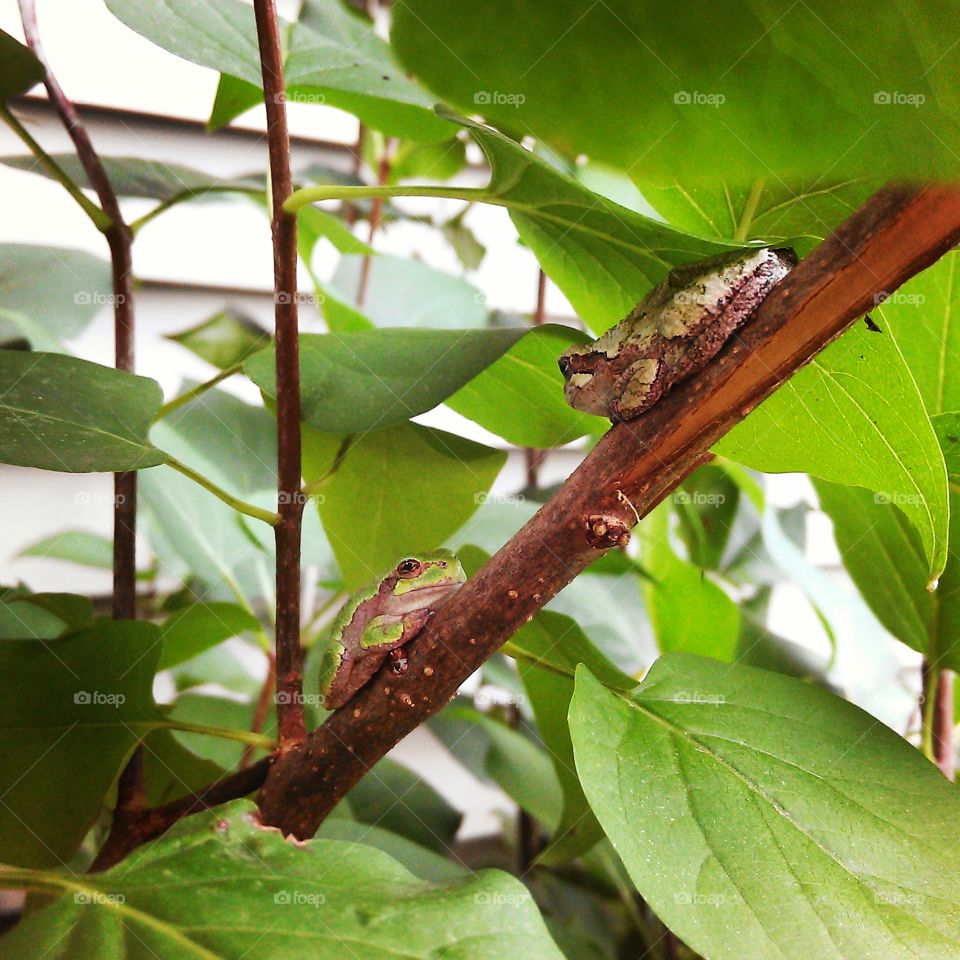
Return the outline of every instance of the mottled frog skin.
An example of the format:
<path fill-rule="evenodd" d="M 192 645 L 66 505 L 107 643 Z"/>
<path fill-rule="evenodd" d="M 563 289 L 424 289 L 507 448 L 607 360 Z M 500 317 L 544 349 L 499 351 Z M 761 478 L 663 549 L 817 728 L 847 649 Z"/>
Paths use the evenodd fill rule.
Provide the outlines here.
<path fill-rule="evenodd" d="M 679 382 L 700 371 L 737 329 L 747 321 L 771 291 L 798 261 L 793 251 L 788 249 L 761 248 L 724 255 L 675 269 L 620 322 L 591 344 L 569 348 L 559 359 L 566 399 L 573 408 L 619 421 L 631 419 L 645 412 Z"/>
<path fill-rule="evenodd" d="M 466 579 L 459 559 L 449 550 L 439 550 L 424 554 L 412 554 L 399 561 L 389 572 L 352 596 L 334 622 L 320 668 L 320 690 L 324 697 L 324 705 L 329 711 L 343 706 L 372 679 L 388 656 L 393 653 L 397 664 L 403 664 L 402 648 L 419 633 L 436 610 L 451 597 Z"/>

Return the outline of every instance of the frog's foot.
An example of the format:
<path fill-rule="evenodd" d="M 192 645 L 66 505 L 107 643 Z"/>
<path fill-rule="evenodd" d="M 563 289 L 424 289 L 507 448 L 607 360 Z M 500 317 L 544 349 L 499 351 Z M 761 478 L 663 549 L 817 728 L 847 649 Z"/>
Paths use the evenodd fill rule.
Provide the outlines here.
<path fill-rule="evenodd" d="M 662 393 L 663 381 L 663 364 L 659 358 L 650 357 L 635 361 L 625 370 L 622 379 L 624 388 L 620 396 L 610 404 L 610 415 L 613 422 L 628 420 L 639 416 L 655 403 Z"/>
<path fill-rule="evenodd" d="M 391 650 L 389 656 L 394 673 L 401 676 L 407 672 L 409 662 L 406 654 L 406 650 L 404 646 L 400 646 Z"/>

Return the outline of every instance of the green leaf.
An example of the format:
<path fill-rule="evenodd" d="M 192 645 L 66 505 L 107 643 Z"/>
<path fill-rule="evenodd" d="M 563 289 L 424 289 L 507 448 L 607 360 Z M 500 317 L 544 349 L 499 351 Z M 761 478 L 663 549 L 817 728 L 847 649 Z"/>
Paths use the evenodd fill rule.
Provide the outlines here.
<path fill-rule="evenodd" d="M 80 335 L 99 311 L 112 302 L 110 268 L 107 262 L 86 252 L 65 248 L 23 244 L 2 244 L 0 248 L 0 341 L 18 336 L 24 336 L 34 350 L 64 352 L 62 341 Z"/>
<path fill-rule="evenodd" d="M 447 399 L 447 406 L 493 433 L 516 445 L 545 448 L 562 445 L 588 433 L 602 433 L 609 426 L 604 419 L 573 410 L 563 399 L 563 379 L 557 366 L 559 355 L 572 343 L 586 342 L 587 338 L 571 328 L 549 324 L 534 328 L 499 359 Z"/>
<path fill-rule="evenodd" d="M 437 0 L 412 0 L 397 8 L 392 27 L 393 48 L 404 65 L 442 99 L 547 143 L 570 158 L 583 154 L 664 182 L 673 177 L 683 183 L 723 178 L 742 185 L 758 178 L 787 182 L 800 178 L 868 176 L 898 179 L 953 179 L 960 168 L 955 151 L 960 105 L 954 89 L 955 67 L 942 40 L 954 29 L 949 9 L 915 1 L 877 12 L 866 32 L 861 7 L 811 0 L 794 9 L 748 0 L 725 3 L 721 16 L 705 15 L 701 7 L 658 0 L 617 0 L 592 6 L 587 0 L 563 0 L 554 4 L 500 0 L 464 8 Z"/>
<path fill-rule="evenodd" d="M 91 625 L 93 620 L 93 605 L 89 598 L 73 594 L 57 593 L 32 593 L 24 588 L 14 588 L 4 591 L 0 597 L 0 639 L 5 640 L 55 639 L 67 632 Z"/>
<path fill-rule="evenodd" d="M 349 792 L 348 797 L 356 819 L 362 823 L 382 828 L 404 837 L 425 848 L 444 853 L 450 852 L 463 816 L 425 781 L 402 765 L 386 756 Z"/>
<path fill-rule="evenodd" d="M 0 85 L 0 101 L 4 102 L 12 97 L 26 92 L 35 85 L 43 81 L 45 74 L 42 64 L 28 48 L 4 31 L 0 31 Z"/>
<path fill-rule="evenodd" d="M 740 489 L 735 481 L 722 466 L 710 463 L 698 468 L 670 498 L 678 519 L 677 532 L 687 548 L 690 561 L 698 567 L 716 570 L 720 567 L 731 536 L 739 505 Z"/>
<path fill-rule="evenodd" d="M 631 690 L 636 682 L 620 671 L 595 647 L 571 617 L 543 610 L 512 637 L 505 652 L 518 657 L 519 670 L 536 719 L 538 731 L 547 749 L 563 793 L 562 811 L 551 844 L 540 858 L 541 862 L 555 864 L 580 856 L 602 838 L 603 831 L 589 807 L 576 773 L 567 715 L 574 688 L 573 677 L 578 663 L 585 663 L 608 684 L 617 689 Z"/>
<path fill-rule="evenodd" d="M 960 803 L 953 785 L 898 735 L 856 707 L 808 683 L 771 673 L 676 653 L 660 659 L 631 697 L 613 694 L 581 667 L 570 716 L 578 772 L 589 801 L 640 893 L 659 917 L 693 950 L 713 960 L 806 960 L 811 957 L 861 958 L 957 957 L 960 938 L 960 869 L 953 854 L 960 820 Z"/>
<path fill-rule="evenodd" d="M 175 611 L 159 626 L 163 650 L 157 666 L 158 670 L 166 669 L 188 660 L 222 641 L 248 630 L 254 630 L 259 626 L 256 618 L 243 607 L 232 603 L 215 602 L 211 603 L 198 603 Z"/>
<path fill-rule="evenodd" d="M 138 850 L 111 871 L 83 876 L 0 869 L 5 884 L 37 882 L 66 894 L 24 920 L 4 942 L 10 960 L 67 960 L 77 943 L 90 945 L 83 954 L 96 959 L 121 954 L 129 960 L 194 957 L 223 957 L 351 960 L 359 957 L 381 960 L 402 956 L 417 960 L 446 956 L 460 960 L 483 960 L 503 954 L 534 960 L 562 960 L 525 885 L 504 872 L 487 870 L 437 884 L 421 881 L 380 850 L 362 844 L 319 839 L 298 846 L 256 822 L 252 803 L 238 801 L 182 821 L 161 839 Z"/>
<path fill-rule="evenodd" d="M 6 386 L 0 400 L 0 447 L 4 463 L 68 472 L 119 471 L 137 470 L 164 462 L 164 453 L 150 444 L 146 434 L 163 398 L 156 381 L 68 356 L 50 353 L 33 354 L 16 351 L 0 351 L 0 382 Z"/>
<path fill-rule="evenodd" d="M 703 570 L 678 556 L 670 544 L 670 503 L 663 503 L 644 519 L 638 529 L 641 547 L 640 561 L 649 576 L 642 583 L 650 619 L 655 632 L 659 649 L 663 652 L 680 651 L 699 654 L 728 662 L 734 658 L 740 626 L 740 615 L 737 606 L 721 588 L 707 577 Z"/>
<path fill-rule="evenodd" d="M 228 307 L 200 323 L 177 333 L 166 335 L 167 339 L 173 340 L 214 366 L 222 370 L 238 365 L 252 354 L 271 343 L 271 335 L 245 314 Z"/>
<path fill-rule="evenodd" d="M 305 11 L 297 25 L 280 24 L 289 37 L 284 68 L 288 98 L 294 102 L 323 103 L 353 112 L 363 123 L 390 134 L 424 140 L 445 139 L 451 135 L 451 126 L 432 113 L 433 100 L 407 77 L 393 59 L 389 46 L 377 37 L 371 25 L 355 17 L 338 2 L 328 2 Z M 262 90 L 262 81 L 254 15 L 250 5 L 234 0 L 204 1 L 168 0 L 160 6 L 148 0 L 108 0 L 107 8 L 126 25 L 177 56 L 228 75 Z M 232 84 L 218 100 L 211 122 L 221 124 L 253 104 L 251 89 Z"/>
<path fill-rule="evenodd" d="M 352 445 L 342 463 L 324 487 L 319 504 L 320 517 L 343 574 L 347 590 L 353 590 L 391 566 L 402 555 L 412 550 L 431 549 L 441 544 L 457 530 L 477 508 L 505 462 L 506 454 L 445 432 L 409 423 L 365 434 Z M 411 495 L 416 490 L 416 508 L 411 510 Z"/>
<path fill-rule="evenodd" d="M 524 327 L 495 330 L 436 330 L 394 329 L 320 335 L 308 334 L 301 336 L 301 389 L 303 422 L 327 433 L 348 433 L 368 431 L 404 421 L 438 405 L 492 363 L 528 332 Z M 272 347 L 246 360 L 244 371 L 271 398 L 275 396 L 275 356 Z"/>
<path fill-rule="evenodd" d="M 861 486 L 902 504 L 903 510 L 920 533 L 928 563 L 928 579 L 934 579 L 942 572 L 946 558 L 948 511 L 943 458 L 913 378 L 889 332 L 873 333 L 861 322 L 803 368 L 714 447 L 717 453 L 764 472 L 808 472 L 822 479 Z"/>
<path fill-rule="evenodd" d="M 459 118 L 482 148 L 491 167 L 491 180 L 485 192 L 487 201 L 506 206 L 523 242 L 531 248 L 544 270 L 567 297 L 581 319 L 593 330 L 603 331 L 623 318 L 673 267 L 732 249 L 730 244 L 688 235 L 600 196 L 498 132 L 471 121 Z"/>
<path fill-rule="evenodd" d="M 264 176 L 223 178 L 175 163 L 137 157 L 103 156 L 101 161 L 113 187 L 118 196 L 160 200 L 167 205 L 213 192 L 236 192 L 262 194 L 264 190 Z M 91 187 L 85 168 L 76 155 L 72 153 L 50 155 L 75 183 L 86 189 Z M 2 156 L 0 162 L 4 165 L 51 177 L 49 170 L 41 165 L 31 156 Z"/>
<path fill-rule="evenodd" d="M 300 209 L 297 214 L 298 224 L 298 249 L 303 260 L 309 265 L 316 243 L 322 238 L 329 240 L 336 250 L 344 254 L 359 254 L 364 255 L 373 254 L 373 249 L 353 233 L 343 220 L 317 207 L 308 206 Z"/>
<path fill-rule="evenodd" d="M 673 176 L 661 183 L 645 182 L 641 175 L 635 179 L 644 196 L 672 226 L 692 233 L 729 240 L 761 238 L 767 243 L 790 243 L 801 257 L 846 219 L 882 186 L 882 182 L 860 178 L 841 182 L 823 182 L 822 175 L 807 184 L 785 183 L 779 179 L 766 178 L 739 186 L 716 179 L 682 184 Z"/>
<path fill-rule="evenodd" d="M 52 641 L 0 641 L 0 794 L 5 815 L 0 818 L 0 860 L 21 865 L 45 865 L 69 860 L 100 812 L 106 794 L 135 742 L 160 719 L 151 694 L 156 661 L 160 651 L 157 627 L 146 622 L 101 620 L 89 628 Z"/>
<path fill-rule="evenodd" d="M 416 259 L 387 255 L 376 255 L 371 260 L 362 311 L 378 327 L 472 328 L 485 326 L 487 321 L 486 298 L 473 286 L 461 278 L 434 269 Z M 362 256 L 343 256 L 331 281 L 332 291 L 340 300 L 356 305 L 364 260 Z"/>
<path fill-rule="evenodd" d="M 517 805 L 551 830 L 555 829 L 560 820 L 563 801 L 561 788 L 550 760 L 545 751 L 522 733 L 507 726 L 499 720 L 468 707 L 453 707 L 448 710 L 448 716 L 453 719 L 466 721 L 479 727 L 488 735 L 490 742 L 484 759 L 485 771 L 514 801 Z"/>
<path fill-rule="evenodd" d="M 46 559 L 56 559 L 77 564 L 105 569 L 112 569 L 113 557 L 113 546 L 110 539 L 99 534 L 77 529 L 70 529 L 43 539 L 34 543 L 20 551 L 18 557 L 42 557 Z"/>
<path fill-rule="evenodd" d="M 227 697 L 191 692 L 179 695 L 168 717 L 174 722 L 196 724 L 223 730 L 250 731 L 256 707 L 253 702 L 243 702 Z M 201 733 L 173 730 L 176 741 L 197 756 L 226 770 L 234 769 L 247 748 L 241 741 Z M 276 736 L 275 706 L 272 701 L 261 731 L 266 736 Z M 252 755 L 257 758 L 266 754 L 258 748 Z M 226 678 L 217 678 L 217 682 L 225 682 Z"/>
<path fill-rule="evenodd" d="M 922 544 L 916 531 L 910 524 L 896 500 L 872 494 L 861 489 L 814 481 L 821 507 L 833 521 L 834 534 L 844 565 L 867 604 L 888 631 L 941 669 L 960 669 L 960 569 L 955 558 L 955 547 L 960 541 L 960 464 L 956 453 L 960 435 L 960 413 L 938 415 L 933 419 L 950 471 L 950 553 L 937 590 L 932 592 L 925 589 L 927 570 Z"/>
<path fill-rule="evenodd" d="M 954 250 L 893 292 L 881 291 L 874 298 L 883 303 L 874 315 L 880 318 L 893 336 L 915 380 L 927 410 L 931 416 L 960 409 L 960 380 L 949 360 L 960 352 L 960 325 L 956 317 L 960 288 L 956 275 L 960 254 Z"/>
<path fill-rule="evenodd" d="M 208 131 L 214 132 L 226 126 L 239 116 L 263 102 L 263 93 L 260 86 L 223 72 L 220 76 L 215 98 L 207 124 Z"/>
<path fill-rule="evenodd" d="M 158 806 L 199 791 L 225 775 L 224 769 L 212 762 L 198 756 L 179 743 L 170 729 L 158 729 L 151 732 L 143 741 L 144 753 L 144 780 L 148 806 Z"/>
<path fill-rule="evenodd" d="M 448 140 L 431 143 L 404 142 L 397 150 L 390 165 L 389 183 L 395 183 L 405 179 L 423 179 L 445 181 L 456 175 L 467 163 L 465 143 L 461 140 L 455 137 Z"/>

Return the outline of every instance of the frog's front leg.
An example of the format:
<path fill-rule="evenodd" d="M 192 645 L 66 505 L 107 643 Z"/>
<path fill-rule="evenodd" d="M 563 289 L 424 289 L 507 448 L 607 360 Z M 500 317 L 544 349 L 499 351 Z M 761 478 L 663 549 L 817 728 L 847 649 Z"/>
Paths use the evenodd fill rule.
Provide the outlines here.
<path fill-rule="evenodd" d="M 375 617 L 366 624 L 360 638 L 361 656 L 366 657 L 366 653 L 385 655 L 409 640 L 424 627 L 433 612 L 429 608 L 396 615 L 386 614 Z"/>
<path fill-rule="evenodd" d="M 649 357 L 637 361 L 628 366 L 622 377 L 623 388 L 619 397 L 611 402 L 609 413 L 614 422 L 632 419 L 644 412 L 655 403 L 662 393 L 663 381 L 661 360 L 655 357 Z"/>

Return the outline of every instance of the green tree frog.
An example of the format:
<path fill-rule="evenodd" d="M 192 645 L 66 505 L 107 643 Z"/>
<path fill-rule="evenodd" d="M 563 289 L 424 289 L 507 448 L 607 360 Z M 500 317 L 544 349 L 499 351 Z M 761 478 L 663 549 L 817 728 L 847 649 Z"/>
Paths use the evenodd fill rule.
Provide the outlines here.
<path fill-rule="evenodd" d="M 618 421 L 631 419 L 645 412 L 676 384 L 703 369 L 733 333 L 750 318 L 776 284 L 782 280 L 798 260 L 790 249 L 759 248 L 720 256 L 675 269 L 636 306 L 625 319 L 590 344 L 571 347 L 558 358 L 567 402 L 574 408 Z"/>
<path fill-rule="evenodd" d="M 402 648 L 421 631 L 435 611 L 451 597 L 466 579 L 459 559 L 450 551 L 442 549 L 428 553 L 411 555 L 401 560 L 387 573 L 353 595 L 333 623 L 331 636 L 320 666 L 320 690 L 324 697 L 324 705 L 329 711 L 343 706 L 372 679 L 388 655 L 392 657 L 395 670 L 401 674 L 407 667 Z"/>

